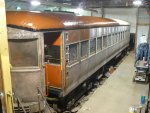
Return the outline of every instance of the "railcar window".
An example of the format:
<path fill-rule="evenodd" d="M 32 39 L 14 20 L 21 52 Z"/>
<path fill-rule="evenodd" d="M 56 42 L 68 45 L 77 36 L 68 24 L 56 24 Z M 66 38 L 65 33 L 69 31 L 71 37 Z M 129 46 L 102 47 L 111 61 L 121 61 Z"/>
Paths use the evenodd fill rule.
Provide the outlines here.
<path fill-rule="evenodd" d="M 103 35 L 106 35 L 107 33 L 107 28 L 105 26 L 103 29 Z"/>
<path fill-rule="evenodd" d="M 90 37 L 95 37 L 97 34 L 97 29 L 95 28 L 91 29 L 90 30 Z"/>
<path fill-rule="evenodd" d="M 115 27 L 112 27 L 112 34 L 116 33 L 115 32 Z"/>
<path fill-rule="evenodd" d="M 45 55 L 45 62 L 53 63 L 56 64 L 60 64 L 60 46 L 50 45 L 45 45 L 44 49 Z"/>
<path fill-rule="evenodd" d="M 119 35 L 120 34 L 116 33 L 117 40 L 117 44 L 119 41 Z"/>
<path fill-rule="evenodd" d="M 88 56 L 88 51 L 89 45 L 88 41 L 85 41 L 81 42 L 81 57 L 84 58 Z"/>
<path fill-rule="evenodd" d="M 111 27 L 108 27 L 108 34 L 111 34 L 112 30 L 111 31 Z"/>
<path fill-rule="evenodd" d="M 118 32 L 118 42 L 120 42 L 120 32 Z"/>
<path fill-rule="evenodd" d="M 13 67 L 19 67 L 34 66 L 38 66 L 38 40 L 36 39 L 9 39 L 9 45 L 10 57 L 10 61 Z"/>
<path fill-rule="evenodd" d="M 116 35 L 112 33 L 111 36 L 111 45 L 113 45 L 113 36 Z"/>
<path fill-rule="evenodd" d="M 106 45 L 111 46 L 111 35 L 108 35 L 108 44 Z"/>
<path fill-rule="evenodd" d="M 90 54 L 94 54 L 96 51 L 96 39 L 94 38 L 95 39 L 91 39 L 90 42 Z"/>
<path fill-rule="evenodd" d="M 122 40 L 124 40 L 124 30 L 122 33 Z"/>
<path fill-rule="evenodd" d="M 120 41 L 122 41 L 122 32 L 120 32 Z"/>
<path fill-rule="evenodd" d="M 112 43 L 115 44 L 116 42 L 116 34 L 113 34 L 112 37 Z"/>
<path fill-rule="evenodd" d="M 120 41 L 122 41 L 122 32 L 120 32 Z"/>
<path fill-rule="evenodd" d="M 104 36 L 103 39 L 103 48 L 106 48 L 107 46 L 107 36 Z"/>
<path fill-rule="evenodd" d="M 128 31 L 126 31 L 126 36 L 124 37 L 128 37 Z"/>
<path fill-rule="evenodd" d="M 112 44 L 115 44 L 115 34 L 112 34 Z"/>
<path fill-rule="evenodd" d="M 124 38 L 124 31 L 122 31 L 122 41 Z"/>
<path fill-rule="evenodd" d="M 116 33 L 115 35 L 115 43 L 117 43 L 118 39 L 118 37 Z"/>
<path fill-rule="evenodd" d="M 102 50 L 102 37 L 98 37 L 97 40 L 97 49 L 98 51 Z"/>
<path fill-rule="evenodd" d="M 124 33 L 124 40 L 126 36 L 126 31 L 124 31 L 123 35 Z"/>
<path fill-rule="evenodd" d="M 71 64 L 77 61 L 78 59 L 78 44 L 71 44 L 73 45 L 69 45 L 69 63 Z"/>
<path fill-rule="evenodd" d="M 102 36 L 102 28 L 97 28 L 97 35 L 98 37 Z"/>

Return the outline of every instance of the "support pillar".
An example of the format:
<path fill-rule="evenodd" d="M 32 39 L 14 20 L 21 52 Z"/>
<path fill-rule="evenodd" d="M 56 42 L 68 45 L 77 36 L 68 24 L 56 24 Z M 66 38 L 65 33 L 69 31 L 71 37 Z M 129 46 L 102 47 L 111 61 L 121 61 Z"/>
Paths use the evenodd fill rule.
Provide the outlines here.
<path fill-rule="evenodd" d="M 10 64 L 9 60 L 8 45 L 7 33 L 6 20 L 6 15 L 5 4 L 5 0 L 0 0 L 0 99 L 2 106 L 2 110 L 3 112 L 1 113 L 13 113 L 13 109 L 12 92 L 11 76 L 10 73 Z"/>

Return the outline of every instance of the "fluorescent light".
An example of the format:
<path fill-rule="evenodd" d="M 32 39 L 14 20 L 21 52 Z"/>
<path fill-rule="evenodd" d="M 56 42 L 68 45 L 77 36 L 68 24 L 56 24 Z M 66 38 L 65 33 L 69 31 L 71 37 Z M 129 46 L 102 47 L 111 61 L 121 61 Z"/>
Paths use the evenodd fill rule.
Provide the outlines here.
<path fill-rule="evenodd" d="M 27 23 L 27 25 L 31 27 L 32 26 L 34 25 L 31 23 Z"/>
<path fill-rule="evenodd" d="M 16 7 L 17 10 L 21 10 L 21 7 L 19 6 Z"/>
<path fill-rule="evenodd" d="M 41 5 L 41 2 L 39 1 L 31 1 L 31 5 L 36 6 Z"/>
<path fill-rule="evenodd" d="M 74 9 L 75 14 L 76 13 L 80 13 L 83 12 L 83 9 L 81 8 L 76 8 L 78 9 Z"/>
<path fill-rule="evenodd" d="M 138 6 L 142 5 L 142 1 L 140 0 L 134 0 L 133 3 L 134 5 Z"/>

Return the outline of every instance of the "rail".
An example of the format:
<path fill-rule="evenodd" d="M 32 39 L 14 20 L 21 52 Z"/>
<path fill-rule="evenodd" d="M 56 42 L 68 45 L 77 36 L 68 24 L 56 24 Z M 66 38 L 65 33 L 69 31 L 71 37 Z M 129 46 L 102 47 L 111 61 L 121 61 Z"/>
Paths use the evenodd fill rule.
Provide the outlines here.
<path fill-rule="evenodd" d="M 41 96 L 45 103 L 48 108 L 48 111 L 51 113 L 56 113 L 49 105 L 45 97 L 44 97 L 42 92 L 39 87 L 37 88 L 38 92 L 38 97 L 39 109 L 39 113 L 43 113 L 41 111 L 40 99 L 40 95 Z"/>
<path fill-rule="evenodd" d="M 22 103 L 18 97 L 16 97 L 17 101 L 18 111 L 18 113 L 21 113 L 20 108 L 21 107 L 24 113 L 27 113 Z"/>
<path fill-rule="evenodd" d="M 18 113 L 22 113 L 23 110 L 23 113 L 27 113 L 20 99 L 20 98 L 15 95 L 15 91 L 14 93 L 14 98 L 16 99 L 17 105 L 17 109 L 18 107 L 17 111 Z M 22 108 L 22 112 L 21 110 Z M 14 111 L 15 113 L 15 110 Z"/>
<path fill-rule="evenodd" d="M 21 112 L 26 113 L 27 113 L 24 106 L 23 105 L 19 97 L 17 96 L 15 91 L 13 89 L 13 95 L 17 103 L 17 109 L 18 107 L 17 112 L 18 113 L 23 113 Z M 15 113 L 15 108 L 14 111 Z M 22 110 L 21 111 L 21 109 L 22 109 Z"/>

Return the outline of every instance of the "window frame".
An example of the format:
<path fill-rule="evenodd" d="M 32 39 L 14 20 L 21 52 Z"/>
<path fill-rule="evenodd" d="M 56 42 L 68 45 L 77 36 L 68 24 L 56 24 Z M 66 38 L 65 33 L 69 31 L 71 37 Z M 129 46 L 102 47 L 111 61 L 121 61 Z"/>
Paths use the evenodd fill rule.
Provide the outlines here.
<path fill-rule="evenodd" d="M 21 39 L 17 38 L 12 38 L 8 39 L 8 47 L 9 45 L 9 40 L 36 40 L 36 46 L 37 50 L 36 48 L 37 54 L 37 65 L 35 66 L 16 66 L 16 67 L 12 65 L 12 69 L 40 69 L 41 65 L 41 62 L 40 57 L 41 59 L 40 52 L 40 39 L 37 37 L 33 37 L 35 38 L 25 38 Z M 9 50 L 10 52 L 10 49 Z M 10 54 L 9 53 L 9 55 L 10 55 Z"/>
<path fill-rule="evenodd" d="M 85 40 L 81 42 L 80 43 L 81 46 L 80 47 L 80 53 L 81 59 L 87 58 L 89 55 L 89 40 Z M 87 42 L 87 52 L 83 57 L 82 54 L 82 43 L 84 43 Z"/>
<path fill-rule="evenodd" d="M 90 53 L 88 54 L 92 55 L 96 53 L 96 38 L 93 38 L 89 39 L 89 51 Z M 95 43 L 95 47 L 93 46 L 95 49 L 95 50 L 91 52 L 91 41 L 94 41 Z"/>
<path fill-rule="evenodd" d="M 101 37 L 97 37 L 97 43 L 96 41 L 97 45 L 97 52 L 98 52 L 103 50 L 103 40 L 102 42 L 103 38 L 101 35 Z M 98 46 L 98 39 L 100 39 L 100 42 L 101 46 Z M 101 48 L 98 48 L 99 47 Z"/>
<path fill-rule="evenodd" d="M 69 49 L 69 54 L 68 52 L 69 55 L 68 61 L 69 60 L 68 62 L 70 66 L 71 65 L 77 62 L 78 62 L 79 58 L 79 43 L 75 43 L 68 45 Z M 75 60 L 70 60 L 70 46 L 73 46 L 71 45 L 76 45 L 77 46 L 76 49 L 77 49 L 76 56 L 77 56 Z"/>

